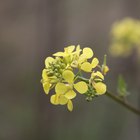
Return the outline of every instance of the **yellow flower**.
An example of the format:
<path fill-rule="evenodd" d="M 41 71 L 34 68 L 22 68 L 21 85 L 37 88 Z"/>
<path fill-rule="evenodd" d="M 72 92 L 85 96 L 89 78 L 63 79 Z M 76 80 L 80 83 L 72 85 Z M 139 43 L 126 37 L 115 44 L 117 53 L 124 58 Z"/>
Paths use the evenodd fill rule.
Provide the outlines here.
<path fill-rule="evenodd" d="M 91 75 L 91 78 L 95 80 L 102 80 L 100 81 L 104 80 L 104 78 L 103 74 L 99 71 L 95 72 L 93 71 Z"/>
<path fill-rule="evenodd" d="M 73 52 L 74 57 L 78 57 L 79 57 L 82 50 L 81 51 L 80 45 L 77 45 L 76 50 L 77 51 Z M 74 58 L 74 59 L 75 59 L 76 58 Z"/>
<path fill-rule="evenodd" d="M 97 67 L 97 66 L 99 62 L 97 58 L 93 58 L 92 62 L 91 63 L 87 62 L 83 62 L 82 64 L 80 64 L 81 71 L 82 70 L 86 72 L 91 72 L 93 68 Z"/>
<path fill-rule="evenodd" d="M 76 48 L 76 50 L 77 51 L 73 52 L 73 56 L 71 66 L 75 68 L 78 68 L 78 63 L 80 54 L 82 50 L 81 51 L 80 46 L 79 44 Z"/>
<path fill-rule="evenodd" d="M 73 109 L 73 104 L 71 100 L 68 100 L 67 107 L 69 111 L 72 111 Z"/>
<path fill-rule="evenodd" d="M 88 89 L 88 87 L 86 83 L 82 81 L 78 82 L 74 84 L 74 73 L 73 72 L 69 70 L 65 70 L 63 73 L 63 78 L 64 78 L 66 82 L 69 82 L 67 83 L 71 86 L 71 90 L 73 90 L 73 87 L 80 93 L 82 94 L 86 92 Z"/>
<path fill-rule="evenodd" d="M 52 95 L 50 99 L 50 102 L 55 105 L 60 105 L 58 104 L 63 105 L 67 104 L 67 107 L 69 111 L 72 111 L 73 109 L 73 104 L 71 100 L 66 98 L 64 95 L 60 94 L 54 94 L 56 95 Z"/>
<path fill-rule="evenodd" d="M 76 97 L 76 94 L 73 88 L 75 88 L 79 93 L 84 94 L 88 89 L 88 87 L 86 83 L 82 81 L 78 82 L 75 85 L 74 82 L 74 74 L 73 72 L 69 70 L 65 70 L 62 75 L 65 81 L 63 82 L 67 82 L 66 84 L 62 83 L 57 83 L 55 87 L 55 90 L 56 94 L 54 95 L 52 95 L 51 100 L 50 100 L 52 104 L 59 105 L 57 104 L 63 105 L 67 104 L 67 107 L 69 111 L 72 111 L 73 107 L 72 101 L 70 100 Z"/>
<path fill-rule="evenodd" d="M 106 74 L 109 70 L 109 67 L 108 66 L 104 66 L 103 69 L 103 74 L 106 75 Z"/>
<path fill-rule="evenodd" d="M 84 94 L 86 91 L 87 93 L 88 88 L 87 84 L 85 82 L 81 81 L 79 82 L 75 84 L 74 83 L 74 87 L 79 93 Z"/>
<path fill-rule="evenodd" d="M 71 45 L 72 46 L 67 46 L 69 47 L 64 48 L 64 52 L 58 52 L 54 54 L 53 55 L 53 56 L 62 57 L 63 57 L 66 63 L 71 63 L 73 56 L 73 52 L 75 48 L 75 46 Z"/>
<path fill-rule="evenodd" d="M 45 93 L 48 94 L 50 90 L 50 89 L 54 88 L 55 90 L 55 94 L 51 95 L 50 100 L 51 103 L 55 105 L 66 105 L 68 110 L 71 111 L 73 110 L 73 106 L 72 99 L 76 98 L 77 92 L 85 95 L 87 100 L 91 101 L 94 96 L 97 95 L 101 95 L 105 93 L 106 91 L 106 86 L 103 82 L 104 78 L 104 76 L 109 69 L 106 65 L 106 57 L 104 57 L 104 63 L 101 67 L 99 64 L 99 61 L 97 57 L 92 58 L 94 54 L 91 48 L 86 47 L 82 50 L 79 45 L 77 46 L 69 46 L 65 48 L 64 47 L 64 52 L 58 52 L 52 55 L 55 57 L 47 57 L 45 60 L 45 69 L 43 69 L 42 74 L 42 80 L 41 80 Z M 82 71 L 91 73 L 91 75 L 90 79 L 85 79 L 87 78 L 82 77 Z M 100 71 L 93 71 L 94 67 L 100 69 Z"/>
<path fill-rule="evenodd" d="M 55 59 L 51 57 L 47 57 L 45 60 L 45 65 L 47 69 L 51 63 L 54 62 Z"/>
<path fill-rule="evenodd" d="M 140 43 L 140 20 L 138 20 L 130 18 L 126 18 L 118 22 L 115 22 L 112 27 L 111 32 L 112 38 L 112 42 L 110 48 L 110 53 L 114 56 L 121 56 L 125 57 L 131 54 L 132 54 L 134 48 L 139 49 Z"/>
<path fill-rule="evenodd" d="M 93 83 L 93 87 L 95 88 L 97 95 L 100 95 L 105 94 L 106 90 L 106 85 L 104 83 L 100 82 L 96 83 Z"/>
<path fill-rule="evenodd" d="M 79 69 L 80 69 L 86 72 L 91 72 L 93 68 L 95 68 L 98 64 L 99 62 L 97 58 L 93 58 L 92 62 L 91 63 L 87 61 L 88 59 L 92 58 L 94 53 L 93 52 L 91 48 L 85 47 L 87 48 L 84 48 L 82 53 L 79 57 L 77 61 L 77 62 Z"/>
<path fill-rule="evenodd" d="M 95 72 L 94 70 L 91 75 L 90 82 L 91 80 L 92 85 L 95 90 L 95 95 L 101 95 L 105 93 L 106 91 L 106 85 L 102 82 L 104 79 L 104 75 L 99 71 Z"/>
<path fill-rule="evenodd" d="M 47 75 L 47 70 L 45 69 L 43 69 L 42 74 L 42 81 L 41 81 L 43 85 L 44 92 L 47 94 L 48 94 L 51 86 L 49 78 Z"/>
<path fill-rule="evenodd" d="M 97 58 L 93 58 L 91 65 L 92 65 L 92 68 L 94 68 L 99 64 L 99 60 Z"/>
<path fill-rule="evenodd" d="M 81 70 L 85 71 L 86 72 L 91 72 L 92 68 L 92 65 L 88 62 L 83 62 L 85 63 L 81 64 Z"/>
<path fill-rule="evenodd" d="M 62 94 L 68 99 L 72 99 L 76 97 L 76 93 L 73 91 L 73 87 L 71 85 L 62 83 L 57 83 L 55 87 L 55 92 L 61 94 Z"/>
<path fill-rule="evenodd" d="M 59 56 L 65 57 L 71 55 L 72 51 L 73 52 L 75 48 L 75 46 L 71 45 L 73 46 L 69 46 L 65 48 L 64 47 L 64 52 L 58 52 L 54 54 L 52 55 L 55 56 L 61 57 Z"/>
<path fill-rule="evenodd" d="M 109 70 L 109 68 L 106 64 L 106 57 L 108 56 L 104 55 L 104 59 L 103 64 L 101 68 L 101 70 L 104 76 L 105 75 L 106 75 Z"/>
<path fill-rule="evenodd" d="M 93 52 L 91 48 L 90 48 L 87 47 L 83 49 L 83 56 L 84 54 L 86 58 L 89 59 L 93 57 Z"/>
<path fill-rule="evenodd" d="M 76 94 L 69 85 L 67 85 L 63 83 L 57 83 L 56 87 L 55 85 L 55 90 L 56 94 L 51 96 L 51 100 L 50 98 L 51 103 L 55 105 L 60 105 L 58 104 L 63 105 L 67 104 L 68 110 L 70 111 L 72 111 L 73 107 L 73 105 L 71 99 L 75 98 Z"/>

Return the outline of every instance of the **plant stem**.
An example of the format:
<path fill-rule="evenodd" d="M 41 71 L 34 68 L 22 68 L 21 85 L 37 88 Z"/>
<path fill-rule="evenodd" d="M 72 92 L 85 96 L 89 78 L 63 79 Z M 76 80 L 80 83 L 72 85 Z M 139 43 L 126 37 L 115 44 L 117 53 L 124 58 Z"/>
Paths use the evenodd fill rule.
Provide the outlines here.
<path fill-rule="evenodd" d="M 135 113 L 135 114 L 140 116 L 140 110 L 134 107 L 128 103 L 124 102 L 126 101 L 121 98 L 115 95 L 108 91 L 104 94 L 113 100 L 120 104 L 130 111 L 134 113 Z M 78 76 L 77 79 L 81 80 L 87 83 L 89 83 L 89 80 L 83 77 Z"/>
<path fill-rule="evenodd" d="M 139 110 L 128 103 L 127 103 L 122 99 L 120 97 L 116 96 L 111 93 L 107 91 L 105 95 L 111 98 L 112 99 L 126 108 L 130 111 L 134 113 L 135 113 L 135 114 L 140 116 L 140 110 Z"/>

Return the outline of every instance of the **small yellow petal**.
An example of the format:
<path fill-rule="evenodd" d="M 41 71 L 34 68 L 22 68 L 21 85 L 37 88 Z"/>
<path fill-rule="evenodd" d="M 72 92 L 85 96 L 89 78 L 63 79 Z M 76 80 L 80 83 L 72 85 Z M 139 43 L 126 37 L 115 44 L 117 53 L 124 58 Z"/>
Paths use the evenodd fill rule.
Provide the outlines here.
<path fill-rule="evenodd" d="M 98 71 L 96 72 L 92 72 L 91 77 L 94 78 L 97 76 L 98 79 L 98 77 L 101 78 L 103 81 L 104 79 L 104 77 L 102 73 Z"/>
<path fill-rule="evenodd" d="M 94 68 L 99 64 L 99 60 L 97 58 L 93 58 L 91 65 L 92 65 L 92 68 Z"/>
<path fill-rule="evenodd" d="M 64 105 L 67 104 L 68 100 L 64 95 L 60 95 L 59 100 L 60 105 Z"/>
<path fill-rule="evenodd" d="M 100 82 L 93 84 L 94 87 L 98 95 L 100 95 L 105 94 L 106 90 L 106 85 L 104 83 Z"/>
<path fill-rule="evenodd" d="M 53 62 L 54 60 L 55 59 L 51 57 L 47 57 L 45 60 L 45 64 L 46 68 L 50 65 L 49 64 Z"/>
<path fill-rule="evenodd" d="M 88 58 L 88 59 L 92 57 L 93 57 L 93 52 L 91 48 L 86 47 L 86 48 L 83 49 L 83 54 L 87 56 L 85 57 Z"/>
<path fill-rule="evenodd" d="M 75 58 L 79 58 L 80 52 L 83 50 L 80 49 L 80 45 L 77 45 L 76 49 L 77 50 L 72 53 L 74 57 Z"/>
<path fill-rule="evenodd" d="M 73 109 L 73 104 L 71 100 L 69 100 L 67 104 L 67 107 L 69 111 L 72 111 Z"/>
<path fill-rule="evenodd" d="M 59 56 L 57 57 L 64 56 L 65 56 L 65 53 L 63 52 L 58 52 L 52 55 L 55 56 Z"/>
<path fill-rule="evenodd" d="M 102 73 L 98 71 L 97 70 L 96 74 L 98 77 L 104 80 L 104 77 Z"/>
<path fill-rule="evenodd" d="M 103 74 L 106 75 L 106 74 L 109 70 L 109 67 L 108 66 L 104 66 L 103 69 Z"/>
<path fill-rule="evenodd" d="M 63 77 L 66 81 L 66 82 L 71 83 L 73 83 L 74 77 L 74 73 L 73 72 L 69 70 L 65 70 L 62 75 Z"/>
<path fill-rule="evenodd" d="M 69 90 L 68 87 L 69 86 L 67 86 L 63 83 L 57 83 L 55 87 L 55 92 L 58 93 L 63 94 Z"/>
<path fill-rule="evenodd" d="M 43 69 L 42 73 L 42 77 L 44 81 L 48 81 L 47 70 L 45 69 Z"/>
<path fill-rule="evenodd" d="M 76 49 L 76 53 L 78 57 L 79 56 L 81 51 L 83 50 L 80 49 L 80 45 L 77 45 Z"/>
<path fill-rule="evenodd" d="M 84 94 L 86 91 L 87 93 L 88 88 L 87 84 L 85 82 L 81 81 L 82 82 L 79 82 L 75 84 L 74 83 L 74 87 L 79 93 Z"/>
<path fill-rule="evenodd" d="M 71 64 L 72 67 L 77 68 L 78 66 L 78 61 L 76 60 L 74 60 Z"/>
<path fill-rule="evenodd" d="M 65 97 L 69 99 L 72 99 L 76 97 L 76 93 L 72 90 L 68 90 L 70 91 L 66 92 Z"/>
<path fill-rule="evenodd" d="M 50 99 L 50 102 L 55 105 L 58 105 L 59 103 L 59 99 L 58 95 L 52 95 Z"/>
<path fill-rule="evenodd" d="M 48 82 L 43 82 L 43 88 L 45 93 L 48 94 L 50 89 L 51 84 Z"/>
<path fill-rule="evenodd" d="M 80 65 L 87 60 L 86 56 L 83 54 L 81 54 L 78 60 L 78 64 Z"/>
<path fill-rule="evenodd" d="M 81 69 L 86 72 L 91 72 L 92 68 L 92 66 L 89 62 L 85 62 L 81 65 Z"/>
<path fill-rule="evenodd" d="M 73 45 L 69 46 L 64 49 L 66 53 L 72 53 L 74 51 L 75 47 L 76 46 Z"/>

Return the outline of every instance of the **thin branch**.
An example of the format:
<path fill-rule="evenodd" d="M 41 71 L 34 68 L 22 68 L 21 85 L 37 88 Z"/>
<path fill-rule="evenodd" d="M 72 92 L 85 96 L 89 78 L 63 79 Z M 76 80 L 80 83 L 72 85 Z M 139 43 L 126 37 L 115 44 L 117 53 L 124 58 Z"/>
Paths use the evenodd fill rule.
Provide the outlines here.
<path fill-rule="evenodd" d="M 140 110 L 134 107 L 128 103 L 127 103 L 122 99 L 120 97 L 116 96 L 111 93 L 107 91 L 105 95 L 111 98 L 112 99 L 126 108 L 130 111 L 134 113 L 135 113 L 135 114 L 140 116 Z"/>
<path fill-rule="evenodd" d="M 134 113 L 135 113 L 135 114 L 140 116 L 140 110 L 134 107 L 128 103 L 124 102 L 126 101 L 121 98 L 117 96 L 116 96 L 108 91 L 104 94 L 115 101 L 123 106 L 130 111 Z M 87 83 L 89 83 L 89 80 L 83 77 L 78 76 L 77 79 L 84 81 Z"/>

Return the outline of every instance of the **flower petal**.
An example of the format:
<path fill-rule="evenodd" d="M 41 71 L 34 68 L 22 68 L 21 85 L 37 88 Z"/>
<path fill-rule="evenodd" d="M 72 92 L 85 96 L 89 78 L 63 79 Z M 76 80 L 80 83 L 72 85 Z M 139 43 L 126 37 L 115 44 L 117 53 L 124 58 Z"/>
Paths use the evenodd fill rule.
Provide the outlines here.
<path fill-rule="evenodd" d="M 69 70 L 65 70 L 62 75 L 63 77 L 66 81 L 66 82 L 71 83 L 73 83 L 74 77 L 74 73 L 73 72 Z"/>
<path fill-rule="evenodd" d="M 63 83 L 57 83 L 55 87 L 55 92 L 58 93 L 63 94 L 69 90 L 69 87 L 67 86 Z"/>
<path fill-rule="evenodd" d="M 55 56 L 59 56 L 57 57 L 64 56 L 65 56 L 65 53 L 63 52 L 58 52 L 52 55 Z"/>
<path fill-rule="evenodd" d="M 101 78 L 103 81 L 104 79 L 104 78 L 103 74 L 99 71 L 95 72 L 92 72 L 91 77 L 94 78 L 97 76 L 98 79 L 98 77 Z"/>
<path fill-rule="evenodd" d="M 50 89 L 51 84 L 48 82 L 43 82 L 42 85 L 43 83 L 43 88 L 45 93 L 48 94 Z"/>
<path fill-rule="evenodd" d="M 96 83 L 93 84 L 93 85 L 96 90 L 97 94 L 97 95 L 101 95 L 105 93 L 106 91 L 106 85 L 104 83 L 100 82 Z"/>
<path fill-rule="evenodd" d="M 66 53 L 72 53 L 74 51 L 75 47 L 76 46 L 73 45 L 69 46 L 64 49 Z"/>
<path fill-rule="evenodd" d="M 76 55 L 79 56 L 81 51 L 83 50 L 80 49 L 80 45 L 77 45 L 76 50 Z"/>
<path fill-rule="evenodd" d="M 98 77 L 104 80 L 104 77 L 102 73 L 98 71 L 97 70 L 96 74 Z"/>
<path fill-rule="evenodd" d="M 93 58 L 91 65 L 92 65 L 92 68 L 94 68 L 99 64 L 99 60 L 97 58 Z"/>
<path fill-rule="evenodd" d="M 50 99 L 50 102 L 55 105 L 58 105 L 59 103 L 59 98 L 57 94 L 53 95 L 52 95 Z"/>
<path fill-rule="evenodd" d="M 47 57 L 45 60 L 45 64 L 46 68 L 50 65 L 49 64 L 53 62 L 54 60 L 55 59 L 51 57 Z"/>
<path fill-rule="evenodd" d="M 74 83 L 74 87 L 79 93 L 84 94 L 86 91 L 87 93 L 88 88 L 87 84 L 85 82 L 81 81 L 79 82 L 75 84 Z"/>
<path fill-rule="evenodd" d="M 59 100 L 59 102 L 62 106 L 63 105 L 67 104 L 68 100 L 64 95 L 60 95 Z"/>
<path fill-rule="evenodd" d="M 66 92 L 65 97 L 69 99 L 72 99 L 76 97 L 76 93 L 72 90 L 68 90 L 70 91 Z"/>
<path fill-rule="evenodd" d="M 92 66 L 89 62 L 85 62 L 81 65 L 81 69 L 86 72 L 91 72 L 92 68 Z"/>
<path fill-rule="evenodd" d="M 80 65 L 87 60 L 86 55 L 82 54 L 79 56 L 78 63 Z"/>
<path fill-rule="evenodd" d="M 67 104 L 67 107 L 69 111 L 72 111 L 73 109 L 73 104 L 71 100 L 69 100 Z"/>
<path fill-rule="evenodd" d="M 87 56 L 85 57 L 88 58 L 88 59 L 92 57 L 93 57 L 93 52 L 91 48 L 86 47 L 86 48 L 83 49 L 83 54 Z"/>
<path fill-rule="evenodd" d="M 103 74 L 106 75 L 106 74 L 109 70 L 109 67 L 108 66 L 104 66 L 103 69 Z"/>
<path fill-rule="evenodd" d="M 43 69 L 42 73 L 42 77 L 44 81 L 48 81 L 47 70 L 45 69 Z"/>

